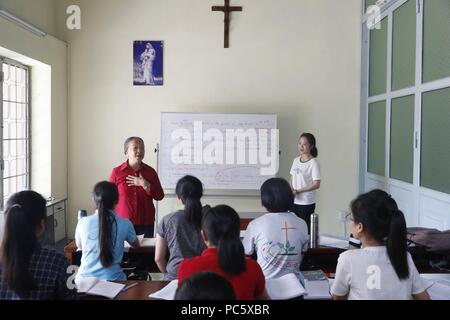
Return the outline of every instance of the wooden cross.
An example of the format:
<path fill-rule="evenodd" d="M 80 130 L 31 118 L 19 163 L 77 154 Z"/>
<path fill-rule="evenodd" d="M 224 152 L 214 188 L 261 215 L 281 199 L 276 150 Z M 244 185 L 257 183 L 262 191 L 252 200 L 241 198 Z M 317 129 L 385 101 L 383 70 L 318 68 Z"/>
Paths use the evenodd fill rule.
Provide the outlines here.
<path fill-rule="evenodd" d="M 229 48 L 229 33 L 230 13 L 233 11 L 242 11 L 242 7 L 240 6 L 230 6 L 229 4 L 229 0 L 224 0 L 226 5 L 222 6 L 212 6 L 212 11 L 222 11 L 224 14 L 224 48 Z"/>
<path fill-rule="evenodd" d="M 286 242 L 288 242 L 288 229 L 297 229 L 294 227 L 288 227 L 286 220 L 285 223 L 285 228 L 280 228 L 283 230 L 285 230 L 286 234 Z"/>

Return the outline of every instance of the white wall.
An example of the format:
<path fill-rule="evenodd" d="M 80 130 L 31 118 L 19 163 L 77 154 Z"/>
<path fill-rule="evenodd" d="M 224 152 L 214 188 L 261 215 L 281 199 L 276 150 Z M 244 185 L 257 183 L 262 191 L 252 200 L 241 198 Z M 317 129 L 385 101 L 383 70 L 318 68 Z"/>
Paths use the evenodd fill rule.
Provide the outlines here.
<path fill-rule="evenodd" d="M 31 120 L 32 124 L 31 133 L 32 151 L 33 155 L 31 171 L 32 183 L 31 187 L 45 196 L 66 197 L 67 193 L 67 47 L 65 43 L 49 35 L 40 37 L 0 17 L 0 54 L 23 63 L 31 67 L 32 81 L 31 93 L 32 101 Z M 36 18 L 41 11 L 37 10 Z"/>
<path fill-rule="evenodd" d="M 348 203 L 357 193 L 361 37 L 360 32 L 360 0 L 249 0 L 231 3 L 243 5 L 243 12 L 232 14 L 230 48 L 223 49 L 223 13 L 211 12 L 212 1 L 196 0 L 136 0 L 132 1 L 118 0 L 63 0 L 57 2 L 58 31 L 65 29 L 64 13 L 68 4 L 80 4 L 82 15 L 82 30 L 66 31 L 60 35 L 69 42 L 69 110 L 68 115 L 69 137 L 68 179 L 69 201 L 69 230 L 73 232 L 76 222 L 76 210 L 81 207 L 92 210 L 91 189 L 95 183 L 108 177 L 112 168 L 124 161 L 122 146 L 124 139 L 131 135 L 143 136 L 147 146 L 146 163 L 156 166 L 156 157 L 152 150 L 159 141 L 160 123 L 159 115 L 160 111 L 278 113 L 281 146 L 280 175 L 288 179 L 290 166 L 297 152 L 297 140 L 300 132 L 311 131 L 317 136 L 323 180 L 318 196 L 317 212 L 321 215 L 320 224 L 323 232 L 339 234 L 342 229 L 337 220 L 337 211 L 348 208 Z M 164 40 L 164 87 L 133 87 L 132 82 L 132 46 L 134 40 Z M 261 211 L 259 199 L 227 201 L 239 211 Z M 177 206 L 173 198 L 167 198 L 160 203 L 160 214 L 166 214 Z M 213 204 L 224 200 L 208 201 Z"/>
<path fill-rule="evenodd" d="M 0 8 L 14 14 L 16 16 L 32 24 L 50 34 L 56 35 L 56 26 L 55 11 L 56 7 L 55 4 L 57 0 L 0 0 Z"/>

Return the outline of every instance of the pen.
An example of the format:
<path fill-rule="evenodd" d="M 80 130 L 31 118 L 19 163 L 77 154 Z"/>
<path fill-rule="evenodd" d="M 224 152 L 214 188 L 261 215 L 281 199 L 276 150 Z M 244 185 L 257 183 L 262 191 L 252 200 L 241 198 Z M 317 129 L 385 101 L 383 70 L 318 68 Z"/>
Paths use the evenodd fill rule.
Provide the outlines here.
<path fill-rule="evenodd" d="M 131 288 L 132 288 L 137 285 L 139 284 L 136 282 L 135 282 L 129 285 L 124 287 L 121 291 L 122 292 L 126 291 Z"/>

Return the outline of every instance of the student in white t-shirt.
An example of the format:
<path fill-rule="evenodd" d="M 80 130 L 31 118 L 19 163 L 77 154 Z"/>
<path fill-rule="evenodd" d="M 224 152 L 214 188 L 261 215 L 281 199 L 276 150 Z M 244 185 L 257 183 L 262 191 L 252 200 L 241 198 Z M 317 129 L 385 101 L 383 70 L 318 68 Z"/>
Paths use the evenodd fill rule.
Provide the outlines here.
<path fill-rule="evenodd" d="M 299 157 L 295 158 L 290 171 L 293 193 L 295 197 L 293 206 L 290 210 L 306 222 L 308 229 L 308 234 L 310 231 L 310 215 L 315 212 L 316 203 L 315 194 L 315 190 L 319 189 L 321 180 L 319 163 L 316 158 L 318 155 L 318 151 L 316 145 L 316 140 L 313 134 L 309 133 L 303 133 L 299 139 L 298 145 Z"/>
<path fill-rule="evenodd" d="M 293 196 L 291 188 L 288 182 L 281 178 L 271 178 L 263 183 L 261 187 L 261 198 L 262 204 L 268 212 L 264 215 L 251 221 L 247 227 L 243 241 L 245 253 L 249 255 L 257 254 L 257 261 L 260 265 L 266 279 L 277 278 L 289 273 L 295 273 L 303 284 L 303 278 L 300 272 L 300 267 L 303 253 L 307 251 L 309 240 L 306 223 L 293 213 L 288 211 L 292 206 L 293 200 Z"/>
<path fill-rule="evenodd" d="M 331 288 L 331 292 L 335 300 L 349 299 L 380 300 L 404 300 L 413 298 L 422 300 L 429 299 L 428 294 L 411 257 L 407 250 L 406 224 L 403 214 L 398 208 L 394 199 L 384 191 L 376 189 L 358 196 L 351 204 L 352 218 L 352 232 L 355 237 L 361 240 L 363 249 L 348 250 L 339 256 L 334 283 Z"/>

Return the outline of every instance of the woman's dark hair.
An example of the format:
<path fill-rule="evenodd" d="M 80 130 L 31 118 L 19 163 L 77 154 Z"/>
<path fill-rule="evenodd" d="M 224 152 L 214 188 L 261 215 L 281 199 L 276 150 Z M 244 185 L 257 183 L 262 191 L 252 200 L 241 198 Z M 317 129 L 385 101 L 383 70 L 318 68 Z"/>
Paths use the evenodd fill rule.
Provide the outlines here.
<path fill-rule="evenodd" d="M 98 182 L 94 187 L 93 194 L 99 217 L 99 234 L 100 256 L 100 260 L 103 267 L 110 267 L 114 260 L 113 253 L 113 246 L 115 242 L 115 235 L 113 239 L 113 224 L 115 224 L 116 226 L 115 230 L 117 235 L 117 224 L 113 212 L 114 208 L 117 203 L 119 195 L 115 184 L 107 181 Z"/>
<path fill-rule="evenodd" d="M 309 144 L 310 144 L 311 149 L 310 152 L 313 157 L 317 157 L 318 155 L 318 150 L 316 146 L 316 140 L 313 134 L 309 133 L 302 133 L 300 136 L 299 141 L 302 137 L 306 139 L 307 139 Z"/>
<path fill-rule="evenodd" d="M 175 294 L 174 300 L 234 300 L 236 299 L 233 287 L 232 287 L 231 283 L 222 276 L 214 272 L 208 271 L 202 271 L 194 274 L 185 279 L 178 287 Z"/>
<path fill-rule="evenodd" d="M 353 217 L 355 223 L 361 223 L 367 232 L 376 240 L 386 245 L 389 258 L 392 265 L 399 279 L 406 279 L 409 275 L 409 271 L 407 259 L 407 247 L 406 222 L 403 214 L 399 209 L 394 199 L 384 191 L 377 189 L 360 195 L 352 201 L 351 206 Z"/>
<path fill-rule="evenodd" d="M 30 291 L 35 287 L 35 285 L 29 270 L 29 263 L 34 252 L 39 246 L 38 238 L 36 234 L 38 226 L 46 219 L 46 200 L 38 193 L 34 191 L 22 191 L 12 195 L 7 201 L 5 213 L 6 218 L 3 238 L 1 248 L 1 259 L 3 281 L 7 284 L 8 288 L 16 293 L 20 298 L 25 299 L 29 296 Z"/>
<path fill-rule="evenodd" d="M 209 242 L 213 245 L 217 247 L 217 251 L 219 263 L 220 266 L 224 272 L 230 275 L 235 275 L 243 272 L 246 268 L 244 248 L 240 239 L 240 218 L 234 209 L 226 205 L 219 205 L 210 209 L 202 219 L 202 228 Z"/>
<path fill-rule="evenodd" d="M 203 195 L 203 187 L 201 181 L 197 178 L 193 176 L 187 175 L 178 181 L 175 190 L 176 194 L 181 200 L 185 207 L 184 211 L 187 219 L 189 222 L 200 229 L 201 225 L 202 215 L 202 205 L 200 199 Z"/>
<path fill-rule="evenodd" d="M 127 138 L 124 143 L 124 153 L 126 154 L 128 150 L 128 147 L 130 142 L 135 140 L 140 142 L 144 145 L 145 145 L 143 139 L 139 137 L 132 136 L 132 137 Z"/>
<path fill-rule="evenodd" d="M 265 181 L 260 188 L 261 198 L 262 205 L 270 212 L 286 212 L 291 209 L 294 202 L 294 198 L 291 187 L 285 179 L 281 178 L 272 178 Z"/>

